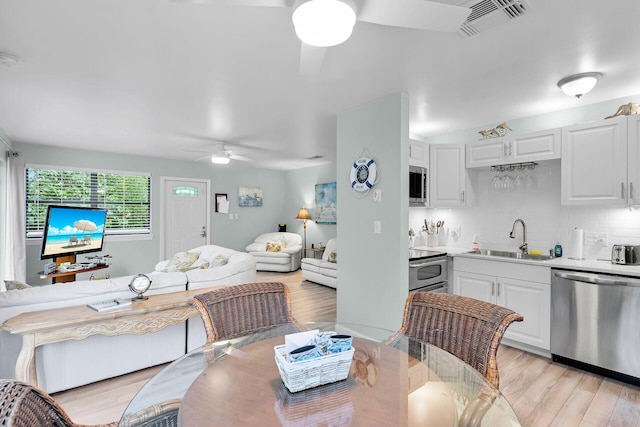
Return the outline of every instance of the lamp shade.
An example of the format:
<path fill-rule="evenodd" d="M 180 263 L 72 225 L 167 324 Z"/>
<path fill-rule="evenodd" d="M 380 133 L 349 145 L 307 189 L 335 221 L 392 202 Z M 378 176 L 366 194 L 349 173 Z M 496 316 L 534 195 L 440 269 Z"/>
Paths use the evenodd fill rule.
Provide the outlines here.
<path fill-rule="evenodd" d="M 307 209 L 305 208 L 300 208 L 300 209 L 296 218 L 298 220 L 311 220 L 311 218 Z"/>
<path fill-rule="evenodd" d="M 292 18 L 296 33 L 300 40 L 311 46 L 324 47 L 334 46 L 344 42 L 351 36 L 356 19 L 355 7 L 350 0 L 303 0 L 295 3 Z"/>
<path fill-rule="evenodd" d="M 579 98 L 593 89 L 603 74 L 596 72 L 587 72 L 568 76 L 562 79 L 557 83 L 558 87 L 562 89 L 565 94 Z"/>

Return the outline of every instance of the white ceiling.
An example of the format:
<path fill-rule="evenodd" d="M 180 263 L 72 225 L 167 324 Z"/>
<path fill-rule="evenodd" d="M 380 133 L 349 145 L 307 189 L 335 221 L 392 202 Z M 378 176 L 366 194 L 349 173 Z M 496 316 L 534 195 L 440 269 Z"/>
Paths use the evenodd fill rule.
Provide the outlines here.
<path fill-rule="evenodd" d="M 299 75 L 300 44 L 293 30 L 290 8 L 250 7 L 154 0 L 0 0 L 0 51 L 20 56 L 20 65 L 9 68 L 0 66 L 0 125 L 12 141 L 190 160 L 205 155 L 184 150 L 208 150 L 215 146 L 211 141 L 226 141 L 236 154 L 255 159 L 253 163 L 232 160 L 238 164 L 275 169 L 293 169 L 335 160 L 336 115 L 389 93 L 406 92 L 410 100 L 410 134 L 431 136 L 640 93 L 640 46 L 638 42 L 639 0 L 528 0 L 533 8 L 523 16 L 468 39 L 460 34 L 403 29 L 358 22 L 350 40 L 327 51 L 321 72 L 306 76 Z M 594 90 L 579 100 L 565 96 L 555 85 L 565 75 L 595 70 L 605 74 Z M 325 157 L 319 160 L 306 159 L 317 155 Z"/>

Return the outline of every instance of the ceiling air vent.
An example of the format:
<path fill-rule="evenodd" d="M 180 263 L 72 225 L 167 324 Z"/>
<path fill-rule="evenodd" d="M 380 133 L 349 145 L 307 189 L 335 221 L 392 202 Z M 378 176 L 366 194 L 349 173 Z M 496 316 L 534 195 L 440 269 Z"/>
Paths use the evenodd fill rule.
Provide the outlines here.
<path fill-rule="evenodd" d="M 532 9 L 527 0 L 482 0 L 478 2 L 478 0 L 468 0 L 457 5 L 473 9 L 469 17 L 458 31 L 469 38 L 482 32 L 519 17 Z"/>

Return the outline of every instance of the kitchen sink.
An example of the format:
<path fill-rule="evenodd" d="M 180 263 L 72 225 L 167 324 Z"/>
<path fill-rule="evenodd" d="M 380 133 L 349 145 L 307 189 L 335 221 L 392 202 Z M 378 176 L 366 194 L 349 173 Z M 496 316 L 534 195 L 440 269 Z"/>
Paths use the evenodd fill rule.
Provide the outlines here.
<path fill-rule="evenodd" d="M 518 252 L 505 251 L 485 249 L 474 250 L 466 253 L 473 254 L 498 257 L 518 259 L 537 260 L 543 261 L 552 259 L 553 257 L 549 255 L 535 254 L 525 254 Z"/>

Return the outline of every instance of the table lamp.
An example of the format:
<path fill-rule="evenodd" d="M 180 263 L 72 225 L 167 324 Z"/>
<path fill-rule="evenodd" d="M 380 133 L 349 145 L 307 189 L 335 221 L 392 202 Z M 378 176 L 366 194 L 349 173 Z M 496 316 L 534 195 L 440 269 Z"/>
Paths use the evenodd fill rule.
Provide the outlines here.
<path fill-rule="evenodd" d="M 303 207 L 299 209 L 299 211 L 296 218 L 298 220 L 303 220 L 304 235 L 303 244 L 303 248 L 307 249 L 306 248 L 306 222 L 307 220 L 311 220 L 311 218 L 307 209 Z"/>

